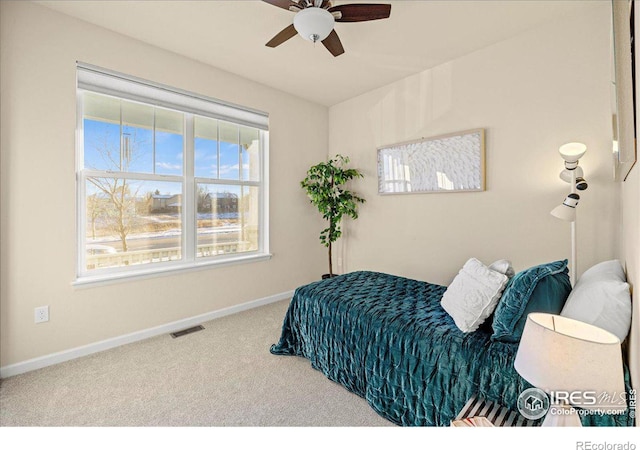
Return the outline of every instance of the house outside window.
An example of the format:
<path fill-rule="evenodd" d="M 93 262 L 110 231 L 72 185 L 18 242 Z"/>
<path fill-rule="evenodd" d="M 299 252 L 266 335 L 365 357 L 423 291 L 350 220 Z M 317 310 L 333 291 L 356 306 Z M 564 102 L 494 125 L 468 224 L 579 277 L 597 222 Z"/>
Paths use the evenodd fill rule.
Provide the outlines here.
<path fill-rule="evenodd" d="M 77 179 L 78 203 L 78 266 L 76 283 L 96 282 L 113 279 L 268 258 L 268 238 L 266 226 L 268 214 L 267 172 L 268 118 L 266 114 L 91 66 L 78 63 Z"/>

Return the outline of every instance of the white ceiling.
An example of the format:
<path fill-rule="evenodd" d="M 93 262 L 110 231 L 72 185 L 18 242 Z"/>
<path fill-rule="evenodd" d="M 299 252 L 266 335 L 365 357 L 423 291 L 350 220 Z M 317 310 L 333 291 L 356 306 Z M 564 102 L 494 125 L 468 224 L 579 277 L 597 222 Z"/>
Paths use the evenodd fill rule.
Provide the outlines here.
<path fill-rule="evenodd" d="M 558 16 L 577 13 L 596 2 L 569 0 L 526 1 L 518 0 L 490 1 L 486 0 L 406 1 L 360 0 L 334 1 L 334 4 L 357 3 L 391 3 L 392 7 L 390 19 L 356 23 L 337 23 L 335 27 L 346 52 L 335 59 L 320 43 L 315 45 L 297 36 L 274 49 L 263 45 L 273 36 L 292 22 L 295 14 L 260 1 L 246 0 L 182 1 L 80 1 L 37 1 L 50 8 L 117 32 L 324 105 L 330 106 L 371 90 L 506 39 Z"/>

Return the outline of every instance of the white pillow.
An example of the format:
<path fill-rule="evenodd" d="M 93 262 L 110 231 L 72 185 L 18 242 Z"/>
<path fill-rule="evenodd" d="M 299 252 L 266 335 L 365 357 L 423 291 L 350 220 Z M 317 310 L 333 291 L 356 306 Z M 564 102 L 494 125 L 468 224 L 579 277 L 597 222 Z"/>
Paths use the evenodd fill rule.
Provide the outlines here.
<path fill-rule="evenodd" d="M 617 259 L 600 263 L 585 271 L 572 290 L 562 310 L 561 315 L 597 326 L 606 330 L 617 336 L 622 343 L 626 337 L 630 328 L 632 311 L 630 291 L 622 266 Z"/>
<path fill-rule="evenodd" d="M 582 281 L 594 279 L 600 277 L 605 277 L 613 279 L 617 279 L 626 283 L 626 276 L 623 268 L 619 260 L 612 260 L 599 263 L 593 266 L 584 272 L 580 278 Z"/>
<path fill-rule="evenodd" d="M 489 268 L 475 258 L 471 258 L 465 264 L 444 293 L 441 302 L 441 306 L 454 320 L 458 328 L 466 333 L 475 331 L 491 314 L 496 307 L 503 290 L 509 280 L 507 276 Z"/>
<path fill-rule="evenodd" d="M 512 266 L 511 261 L 504 259 L 501 260 L 498 260 L 489 265 L 489 269 L 496 271 L 505 275 L 509 278 L 511 278 L 516 274 Z"/>

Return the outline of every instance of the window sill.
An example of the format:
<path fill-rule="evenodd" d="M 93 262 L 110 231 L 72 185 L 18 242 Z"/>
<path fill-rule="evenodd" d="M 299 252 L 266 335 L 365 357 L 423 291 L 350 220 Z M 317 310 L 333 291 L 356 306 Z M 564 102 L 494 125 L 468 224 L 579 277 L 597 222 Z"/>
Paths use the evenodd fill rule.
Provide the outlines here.
<path fill-rule="evenodd" d="M 273 255 L 269 253 L 259 253 L 245 256 L 235 257 L 223 260 L 205 261 L 182 265 L 156 268 L 148 268 L 133 272 L 104 274 L 96 275 L 86 275 L 78 278 L 70 284 L 77 288 L 86 288 L 125 282 L 178 274 L 240 264 L 270 260 Z"/>

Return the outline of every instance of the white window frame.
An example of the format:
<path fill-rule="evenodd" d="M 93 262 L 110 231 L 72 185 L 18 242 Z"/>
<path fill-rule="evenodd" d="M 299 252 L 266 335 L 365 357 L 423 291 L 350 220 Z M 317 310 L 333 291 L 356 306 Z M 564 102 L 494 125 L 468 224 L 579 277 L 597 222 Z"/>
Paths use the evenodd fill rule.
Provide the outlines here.
<path fill-rule="evenodd" d="M 266 260 L 273 256 L 269 253 L 268 206 L 269 193 L 268 172 L 268 115 L 264 113 L 126 75 L 78 62 L 77 67 L 76 179 L 77 191 L 76 209 L 77 219 L 77 261 L 76 278 L 72 284 L 76 286 L 102 284 L 129 279 L 147 278 L 171 273 Z M 89 177 L 105 177 L 182 183 L 182 207 L 181 260 L 160 262 L 138 265 L 86 270 L 86 182 Z M 92 92 L 175 110 L 184 114 L 183 165 L 183 175 L 166 175 L 92 170 L 84 168 L 83 92 Z M 231 185 L 254 186 L 259 188 L 258 251 L 246 252 L 204 257 L 196 257 L 197 235 L 195 189 L 198 183 L 214 185 Z M 259 181 L 217 179 L 195 177 L 194 122 L 197 115 L 257 128 L 260 135 L 259 159 L 260 175 Z"/>

